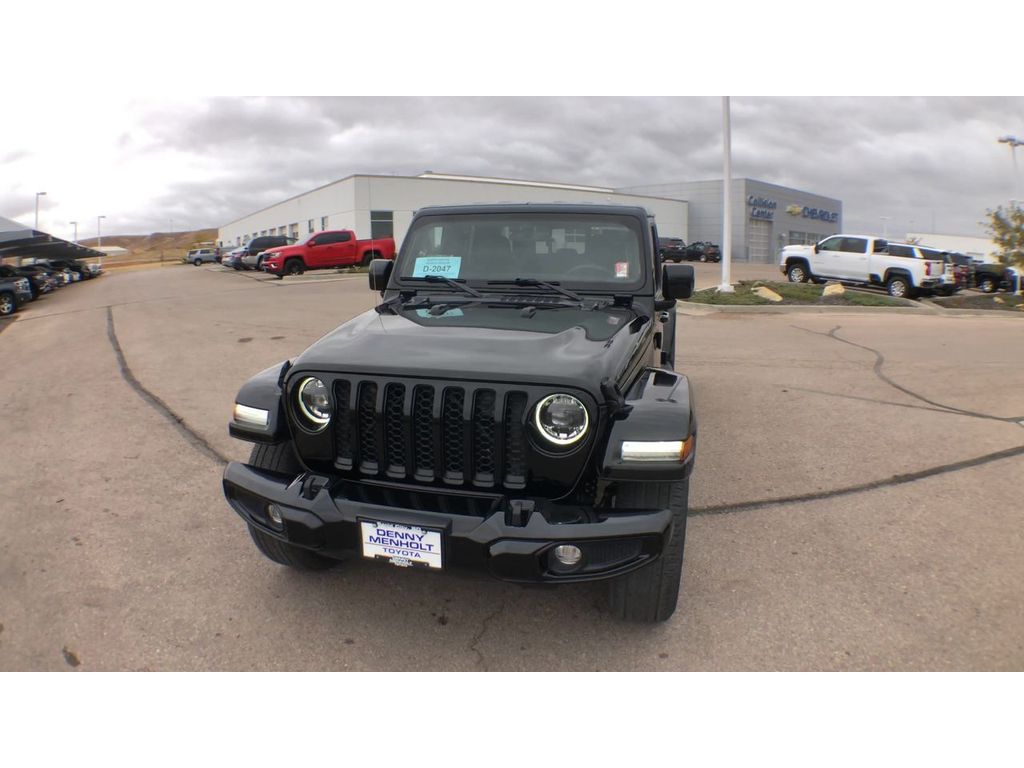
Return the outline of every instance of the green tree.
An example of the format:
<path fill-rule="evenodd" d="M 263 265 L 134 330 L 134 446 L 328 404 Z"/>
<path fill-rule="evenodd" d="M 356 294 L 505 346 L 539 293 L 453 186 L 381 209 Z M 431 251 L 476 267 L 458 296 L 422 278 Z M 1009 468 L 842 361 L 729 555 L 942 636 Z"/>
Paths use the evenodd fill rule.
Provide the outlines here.
<path fill-rule="evenodd" d="M 1011 208 L 1005 209 L 1001 206 L 994 210 L 987 211 L 988 220 L 985 224 L 986 229 L 992 236 L 998 250 L 998 257 L 1002 263 L 1009 266 L 1024 267 L 1024 209 L 1014 204 Z"/>

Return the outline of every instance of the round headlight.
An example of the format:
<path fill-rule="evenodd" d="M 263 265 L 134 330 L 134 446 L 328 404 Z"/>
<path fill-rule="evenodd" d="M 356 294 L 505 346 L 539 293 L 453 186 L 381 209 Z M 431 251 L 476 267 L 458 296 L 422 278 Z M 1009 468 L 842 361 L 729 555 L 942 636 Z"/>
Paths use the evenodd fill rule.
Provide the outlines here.
<path fill-rule="evenodd" d="M 330 421 L 331 409 L 327 386 L 322 381 L 315 377 L 306 377 L 299 385 L 297 389 L 298 395 L 297 399 L 299 409 L 303 417 L 308 420 L 309 426 L 316 430 L 322 429 Z"/>
<path fill-rule="evenodd" d="M 561 446 L 571 445 L 580 439 L 586 432 L 589 421 L 586 407 L 576 398 L 567 394 L 555 394 L 547 397 L 538 404 L 535 413 L 535 424 L 541 435 L 551 442 Z"/>

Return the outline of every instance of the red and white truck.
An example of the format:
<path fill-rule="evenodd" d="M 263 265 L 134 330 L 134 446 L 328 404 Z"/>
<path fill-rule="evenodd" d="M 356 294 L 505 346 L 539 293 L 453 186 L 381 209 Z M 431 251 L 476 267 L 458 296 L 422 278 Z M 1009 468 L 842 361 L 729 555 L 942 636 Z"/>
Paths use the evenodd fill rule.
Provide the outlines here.
<path fill-rule="evenodd" d="M 393 238 L 382 238 L 358 240 L 353 230 L 333 230 L 314 233 L 303 242 L 272 248 L 263 252 L 262 269 L 281 278 L 285 275 L 294 275 L 309 270 L 337 268 L 358 265 L 366 266 L 374 259 L 393 259 L 395 255 L 395 244 Z"/>

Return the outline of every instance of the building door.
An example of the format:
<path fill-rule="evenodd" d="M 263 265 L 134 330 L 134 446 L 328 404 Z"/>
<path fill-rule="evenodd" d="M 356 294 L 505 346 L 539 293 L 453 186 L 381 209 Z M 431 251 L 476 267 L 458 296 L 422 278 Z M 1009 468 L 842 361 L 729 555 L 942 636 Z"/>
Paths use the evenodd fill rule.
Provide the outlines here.
<path fill-rule="evenodd" d="M 772 221 L 764 219 L 749 219 L 747 236 L 749 260 L 752 263 L 772 263 L 771 243 Z"/>

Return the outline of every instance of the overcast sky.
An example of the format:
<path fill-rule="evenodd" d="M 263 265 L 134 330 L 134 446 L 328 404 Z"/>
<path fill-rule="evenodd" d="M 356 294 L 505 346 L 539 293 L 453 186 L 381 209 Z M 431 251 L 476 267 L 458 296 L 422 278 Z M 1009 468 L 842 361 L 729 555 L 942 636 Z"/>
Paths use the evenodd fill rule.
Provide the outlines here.
<path fill-rule="evenodd" d="M 105 215 L 104 234 L 143 234 L 156 231 L 217 226 L 282 199 L 354 173 L 414 175 L 426 171 L 588 184 L 617 187 L 722 177 L 722 101 L 716 97 L 628 98 L 323 97 L 319 98 L 107 99 L 102 115 L 83 105 L 40 98 L 16 120 L 0 121 L 0 214 L 32 226 L 36 191 L 48 192 L 40 201 L 40 228 L 69 239 L 76 219 L 80 238 L 96 236 L 96 215 Z M 1014 198 L 1014 168 L 1009 147 L 996 141 L 1006 133 L 1024 137 L 1024 98 L 887 98 L 732 97 L 733 175 L 784 185 L 842 200 L 846 232 L 881 232 L 885 216 L 889 237 L 910 230 L 982 236 L 985 211 Z"/>

